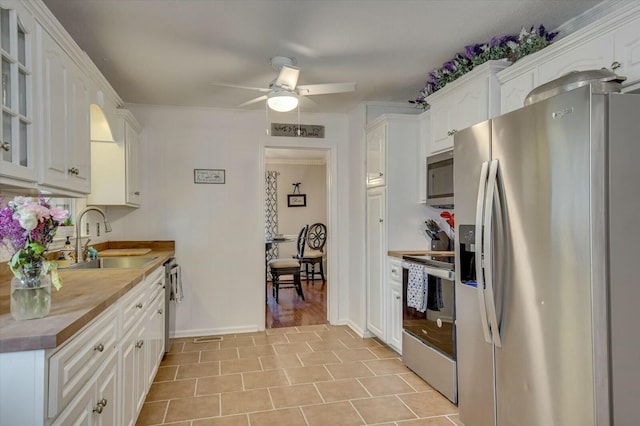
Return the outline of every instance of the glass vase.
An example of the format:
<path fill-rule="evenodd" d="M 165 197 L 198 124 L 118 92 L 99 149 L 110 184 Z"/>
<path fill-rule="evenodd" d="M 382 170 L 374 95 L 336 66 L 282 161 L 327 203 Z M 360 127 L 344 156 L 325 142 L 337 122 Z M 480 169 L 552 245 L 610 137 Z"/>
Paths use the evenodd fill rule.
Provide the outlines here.
<path fill-rule="evenodd" d="M 22 266 L 22 278 L 13 277 L 11 283 L 11 291 L 10 310 L 12 315 L 15 320 L 25 320 L 45 317 L 49 313 L 51 305 L 51 280 L 48 274 L 43 274 L 41 268 L 37 267 Z"/>

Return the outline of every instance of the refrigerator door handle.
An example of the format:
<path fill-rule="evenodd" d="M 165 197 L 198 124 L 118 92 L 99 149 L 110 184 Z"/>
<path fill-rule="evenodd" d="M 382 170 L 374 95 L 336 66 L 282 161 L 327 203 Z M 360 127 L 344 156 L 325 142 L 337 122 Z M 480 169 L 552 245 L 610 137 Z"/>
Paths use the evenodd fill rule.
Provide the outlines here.
<path fill-rule="evenodd" d="M 484 280 L 483 261 L 484 251 L 482 245 L 483 241 L 482 234 L 483 229 L 482 227 L 484 212 L 487 178 L 489 166 L 489 161 L 482 163 L 478 188 L 476 211 L 475 230 L 475 240 L 476 254 L 475 258 L 476 264 L 476 277 L 477 285 L 476 289 L 477 293 L 482 327 L 485 341 L 490 344 L 492 343 L 487 316 L 484 293 Z"/>
<path fill-rule="evenodd" d="M 502 347 L 502 341 L 497 319 L 495 298 L 493 272 L 493 231 L 492 227 L 493 223 L 494 202 L 497 195 L 497 177 L 499 165 L 499 160 L 492 160 L 490 163 L 490 168 L 488 176 L 487 191 L 484 208 L 485 212 L 484 219 L 484 226 L 483 243 L 485 267 L 486 296 L 485 301 L 490 323 L 491 331 L 493 338 L 493 344 L 497 347 Z"/>

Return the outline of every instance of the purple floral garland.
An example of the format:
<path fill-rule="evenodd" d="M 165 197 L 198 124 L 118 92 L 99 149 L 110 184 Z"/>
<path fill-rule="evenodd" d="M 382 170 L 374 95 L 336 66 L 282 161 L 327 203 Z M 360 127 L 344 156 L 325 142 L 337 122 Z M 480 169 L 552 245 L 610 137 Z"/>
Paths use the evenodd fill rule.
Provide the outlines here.
<path fill-rule="evenodd" d="M 426 97 L 434 93 L 449 83 L 457 79 L 479 65 L 490 60 L 509 59 L 512 63 L 525 56 L 538 51 L 549 45 L 559 32 L 547 32 L 544 26 L 540 24 L 539 28 L 531 27 L 528 31 L 523 27 L 518 35 L 506 35 L 499 37 L 494 37 L 487 43 L 478 44 L 466 46 L 464 54 L 458 53 L 449 61 L 445 62 L 443 66 L 430 72 L 428 80 L 416 99 L 408 101 L 427 109 Z"/>

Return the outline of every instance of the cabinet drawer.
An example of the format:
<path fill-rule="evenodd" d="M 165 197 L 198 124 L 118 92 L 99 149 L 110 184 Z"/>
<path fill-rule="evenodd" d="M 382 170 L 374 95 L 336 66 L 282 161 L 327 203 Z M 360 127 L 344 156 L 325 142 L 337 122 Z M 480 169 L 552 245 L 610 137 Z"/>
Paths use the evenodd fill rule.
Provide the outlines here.
<path fill-rule="evenodd" d="M 159 294 L 164 294 L 165 288 L 165 271 L 164 267 L 159 267 L 150 274 L 145 280 L 144 285 L 145 289 L 143 291 L 147 294 L 146 303 L 147 305 L 151 303 Z"/>
<path fill-rule="evenodd" d="M 390 267 L 389 271 L 390 277 L 392 282 L 397 283 L 402 283 L 402 272 L 401 263 L 396 261 L 395 260 L 390 260 Z"/>
<path fill-rule="evenodd" d="M 121 302 L 122 316 L 122 335 L 126 334 L 139 319 L 143 317 L 147 303 L 148 295 L 147 295 L 145 283 L 141 284 L 139 284 L 126 295 L 123 298 Z"/>
<path fill-rule="evenodd" d="M 117 339 L 117 309 L 112 307 L 94 321 L 83 331 L 66 344 L 49 359 L 49 385 L 48 414 L 50 418 L 54 417 L 71 401 L 96 371 L 115 350 Z"/>

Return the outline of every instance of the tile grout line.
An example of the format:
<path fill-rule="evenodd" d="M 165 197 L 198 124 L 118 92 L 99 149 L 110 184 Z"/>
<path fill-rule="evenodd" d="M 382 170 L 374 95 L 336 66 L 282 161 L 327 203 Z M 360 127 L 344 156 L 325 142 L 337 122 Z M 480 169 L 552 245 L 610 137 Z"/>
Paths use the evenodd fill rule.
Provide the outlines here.
<path fill-rule="evenodd" d="M 416 414 L 418 413 L 416 413 L 400 398 L 399 398 L 397 394 L 394 394 L 395 398 L 399 400 L 412 414 L 416 416 L 416 418 L 420 419 L 421 417 Z"/>
<path fill-rule="evenodd" d="M 348 400 L 348 402 L 355 411 L 360 418 L 363 422 L 364 425 L 366 425 L 368 424 L 366 420 L 365 420 L 363 416 L 355 406 L 352 401 L 353 400 Z"/>

